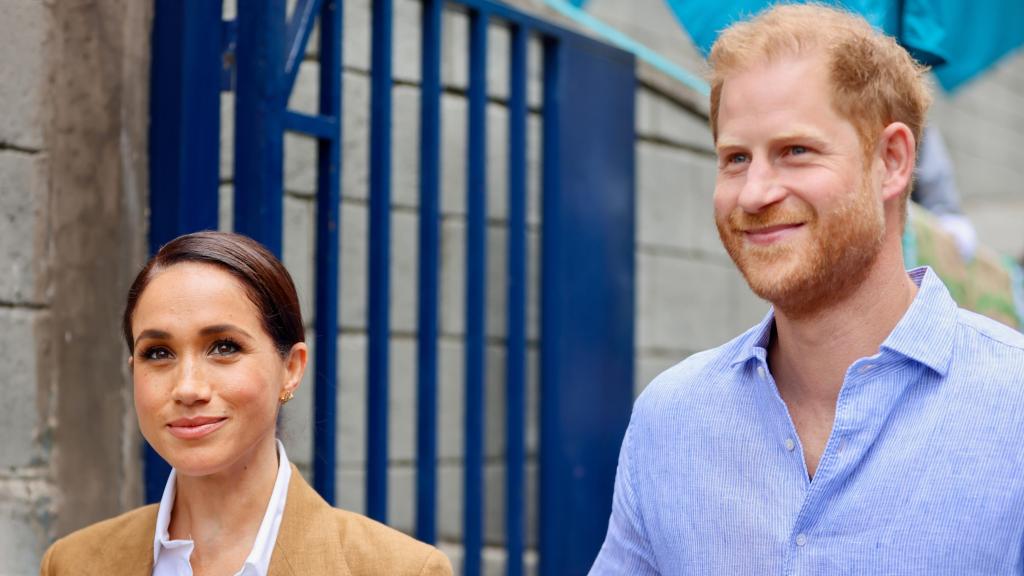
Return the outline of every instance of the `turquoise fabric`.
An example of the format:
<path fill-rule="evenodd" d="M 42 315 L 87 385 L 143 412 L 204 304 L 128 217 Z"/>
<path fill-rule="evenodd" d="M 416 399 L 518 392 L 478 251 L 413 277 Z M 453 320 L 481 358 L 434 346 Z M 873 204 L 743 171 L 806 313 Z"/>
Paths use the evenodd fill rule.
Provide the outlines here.
<path fill-rule="evenodd" d="M 952 92 L 990 67 L 1007 54 L 1024 44 L 1024 0 L 988 0 L 976 3 L 959 0 L 832 0 L 828 3 L 841 6 L 864 15 L 869 22 L 898 39 L 919 61 L 933 67 L 939 82 L 946 91 Z M 702 53 L 707 55 L 719 32 L 734 22 L 748 17 L 775 3 L 771 0 L 721 0 L 715 1 L 665 0 Z"/>
<path fill-rule="evenodd" d="M 933 66 L 946 62 L 945 39 L 944 27 L 939 15 L 930 7 L 934 0 L 833 0 L 825 3 L 839 6 L 861 14 L 876 27 L 897 38 L 919 61 Z M 704 55 L 708 53 L 719 32 L 734 22 L 747 18 L 776 3 L 771 0 L 723 0 L 716 2 L 696 2 L 692 0 L 665 0 Z"/>

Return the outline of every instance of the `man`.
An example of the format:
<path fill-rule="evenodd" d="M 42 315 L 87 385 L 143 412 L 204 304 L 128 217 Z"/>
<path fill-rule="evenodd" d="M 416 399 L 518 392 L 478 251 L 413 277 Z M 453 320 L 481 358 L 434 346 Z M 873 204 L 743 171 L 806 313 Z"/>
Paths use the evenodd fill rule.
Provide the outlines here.
<path fill-rule="evenodd" d="M 859 17 L 817 5 L 785 5 L 724 31 L 712 50 L 711 122 L 719 163 L 714 202 L 716 224 L 725 247 L 754 292 L 774 305 L 762 323 L 721 347 L 695 355 L 657 377 L 638 399 L 621 449 L 613 507 L 606 539 L 591 575 L 935 574 L 1024 574 L 1024 364 L 1024 335 L 957 307 L 938 278 L 928 269 L 904 271 L 900 239 L 918 143 L 930 99 L 921 68 L 890 38 L 880 35 Z"/>

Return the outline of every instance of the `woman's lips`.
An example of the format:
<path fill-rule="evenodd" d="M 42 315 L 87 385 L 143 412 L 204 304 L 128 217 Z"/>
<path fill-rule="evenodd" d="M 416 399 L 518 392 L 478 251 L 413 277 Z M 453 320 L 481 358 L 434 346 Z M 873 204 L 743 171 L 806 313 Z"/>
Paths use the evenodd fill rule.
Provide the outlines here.
<path fill-rule="evenodd" d="M 776 225 L 743 231 L 743 234 L 751 243 L 759 245 L 768 245 L 779 241 L 790 235 L 803 226 L 803 222 L 802 223 L 788 224 Z"/>
<path fill-rule="evenodd" d="M 227 417 L 197 417 L 193 418 L 185 418 L 174 420 L 167 425 L 169 432 L 178 439 L 192 440 L 204 437 L 220 428 L 226 421 Z"/>

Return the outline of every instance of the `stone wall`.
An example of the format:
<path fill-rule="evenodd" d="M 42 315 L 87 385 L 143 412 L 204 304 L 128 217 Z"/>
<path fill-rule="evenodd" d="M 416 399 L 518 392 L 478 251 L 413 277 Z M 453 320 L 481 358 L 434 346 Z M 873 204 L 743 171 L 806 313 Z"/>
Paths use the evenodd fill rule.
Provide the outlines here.
<path fill-rule="evenodd" d="M 144 223 L 150 3 L 127 0 L 51 2 L 12 0 L 0 4 L 0 32 L 6 44 L 0 59 L 0 99 L 5 103 L 0 112 L 0 375 L 0 523 L 0 574 L 26 575 L 38 573 L 38 560 L 49 541 L 82 526 L 117 513 L 139 502 L 137 443 L 123 346 L 118 339 L 120 298 L 146 250 Z"/>

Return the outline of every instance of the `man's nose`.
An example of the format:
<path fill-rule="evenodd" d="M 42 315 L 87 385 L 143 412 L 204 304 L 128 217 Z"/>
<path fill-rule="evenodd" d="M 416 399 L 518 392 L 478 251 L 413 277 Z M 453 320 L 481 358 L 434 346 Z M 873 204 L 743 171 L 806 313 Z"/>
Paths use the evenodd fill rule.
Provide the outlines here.
<path fill-rule="evenodd" d="M 746 170 L 746 177 L 740 192 L 737 205 L 746 212 L 751 214 L 760 212 L 765 208 L 784 199 L 786 195 L 786 189 L 780 182 L 778 173 L 772 163 L 762 158 L 754 158 Z"/>
<path fill-rule="evenodd" d="M 208 401 L 210 396 L 210 386 L 201 362 L 187 357 L 180 363 L 179 373 L 175 379 L 172 397 L 174 401 L 187 406 Z"/>

